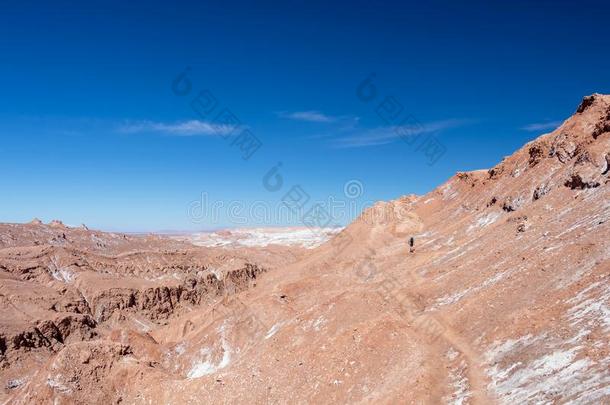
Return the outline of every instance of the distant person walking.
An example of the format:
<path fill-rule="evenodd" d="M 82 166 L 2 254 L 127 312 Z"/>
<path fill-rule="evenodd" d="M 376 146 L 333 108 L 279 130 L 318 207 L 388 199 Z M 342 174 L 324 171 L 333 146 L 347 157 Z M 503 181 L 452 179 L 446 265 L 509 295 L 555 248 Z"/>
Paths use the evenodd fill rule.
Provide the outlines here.
<path fill-rule="evenodd" d="M 414 248 L 414 237 L 410 237 L 409 241 L 409 245 L 410 249 L 409 248 L 410 253 L 414 253 L 415 249 Z"/>

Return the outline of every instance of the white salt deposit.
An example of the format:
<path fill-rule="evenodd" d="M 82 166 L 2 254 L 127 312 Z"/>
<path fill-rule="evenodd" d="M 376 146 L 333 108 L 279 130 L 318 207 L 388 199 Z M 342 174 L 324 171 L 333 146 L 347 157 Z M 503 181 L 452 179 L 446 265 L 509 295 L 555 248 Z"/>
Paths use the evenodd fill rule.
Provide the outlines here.
<path fill-rule="evenodd" d="M 229 246 L 233 245 L 253 247 L 264 247 L 270 245 L 299 246 L 310 249 L 319 246 L 341 231 L 344 228 L 305 228 L 292 227 L 288 228 L 252 228 L 236 229 L 214 232 L 207 232 L 197 233 L 184 237 L 175 237 L 178 239 L 186 239 L 192 243 L 199 246 L 214 247 Z"/>

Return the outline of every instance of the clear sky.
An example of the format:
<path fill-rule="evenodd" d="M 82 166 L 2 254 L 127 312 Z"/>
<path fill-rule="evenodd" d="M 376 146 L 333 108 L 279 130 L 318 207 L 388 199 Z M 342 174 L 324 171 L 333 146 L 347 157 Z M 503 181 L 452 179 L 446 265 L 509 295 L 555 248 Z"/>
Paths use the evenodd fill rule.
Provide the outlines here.
<path fill-rule="evenodd" d="M 63 2 L 5 1 L 0 12 L 0 191 L 0 222 L 25 222 L 34 217 L 111 230 L 141 231 L 206 229 L 227 226 L 298 223 L 298 219 L 273 213 L 293 185 L 300 185 L 310 198 L 308 205 L 331 198 L 347 203 L 349 212 L 333 216 L 333 222 L 344 225 L 367 202 L 426 193 L 460 170 L 485 169 L 572 114 L 583 95 L 610 92 L 610 2 L 517 1 L 507 2 L 325 2 L 159 2 L 153 1 Z M 444 153 L 434 162 L 417 143 L 432 139 L 442 146 Z M 264 176 L 279 162 L 282 185 L 276 192 L 275 175 Z M 203 90 L 215 98 L 214 110 L 203 110 Z M 239 121 L 239 127 L 221 120 L 226 107 Z M 262 144 L 247 160 L 243 158 L 254 150 L 251 134 Z M 172 81 L 188 67 L 187 81 Z M 374 87 L 358 87 L 370 76 Z"/>

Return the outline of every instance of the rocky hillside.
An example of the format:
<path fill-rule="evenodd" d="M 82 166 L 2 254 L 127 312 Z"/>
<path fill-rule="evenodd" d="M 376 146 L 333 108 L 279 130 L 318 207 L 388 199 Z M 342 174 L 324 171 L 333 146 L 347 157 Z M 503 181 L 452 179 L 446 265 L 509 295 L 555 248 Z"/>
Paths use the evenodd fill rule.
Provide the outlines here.
<path fill-rule="evenodd" d="M 0 321 L 0 372 L 5 384 L 4 395 L 8 397 L 28 385 L 33 372 L 66 350 L 82 347 L 106 353 L 105 342 L 112 339 L 118 331 L 129 331 L 146 336 L 147 332 L 194 308 L 203 308 L 253 286 L 260 275 L 277 263 L 272 254 L 258 257 L 247 252 L 228 252 L 224 250 L 200 249 L 191 245 L 156 236 L 134 236 L 91 231 L 85 228 L 69 228 L 57 220 L 47 225 L 35 220 L 29 224 L 0 224 L 0 298 L 4 307 Z M 127 346 L 108 353 L 128 353 L 131 349 Z"/>

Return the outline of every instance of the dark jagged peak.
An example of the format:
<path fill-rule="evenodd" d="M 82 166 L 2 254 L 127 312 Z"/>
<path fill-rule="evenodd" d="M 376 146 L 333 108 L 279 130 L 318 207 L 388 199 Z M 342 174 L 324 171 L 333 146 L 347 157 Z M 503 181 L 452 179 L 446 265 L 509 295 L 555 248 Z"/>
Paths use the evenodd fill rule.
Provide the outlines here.
<path fill-rule="evenodd" d="M 517 177 L 524 172 L 535 167 L 544 162 L 551 164 L 555 161 L 565 164 L 572 161 L 581 164 L 587 159 L 597 166 L 604 156 L 600 156 L 604 142 L 598 142 L 598 138 L 610 133 L 610 96 L 596 93 L 585 97 L 577 109 L 577 113 L 567 119 L 556 129 L 533 140 L 488 171 L 488 179 L 496 180 L 509 174 L 513 177 Z M 545 170 L 555 170 L 552 165 L 548 167 L 543 165 Z"/>
<path fill-rule="evenodd" d="M 585 96 L 580 104 L 577 109 L 577 113 L 582 113 L 586 110 L 592 105 L 593 105 L 597 97 L 600 96 L 597 92 L 593 94 L 588 96 Z"/>
<path fill-rule="evenodd" d="M 603 94 L 596 93 L 583 97 L 582 101 L 578 107 L 576 113 L 582 113 L 588 110 L 593 106 L 598 105 L 602 107 L 607 106 L 610 101 L 610 95 Z"/>
<path fill-rule="evenodd" d="M 578 108 L 576 117 L 580 115 L 587 115 L 586 120 L 582 124 L 586 131 L 590 133 L 594 139 L 596 139 L 603 134 L 610 133 L 610 95 L 605 95 L 597 93 L 585 97 Z"/>

